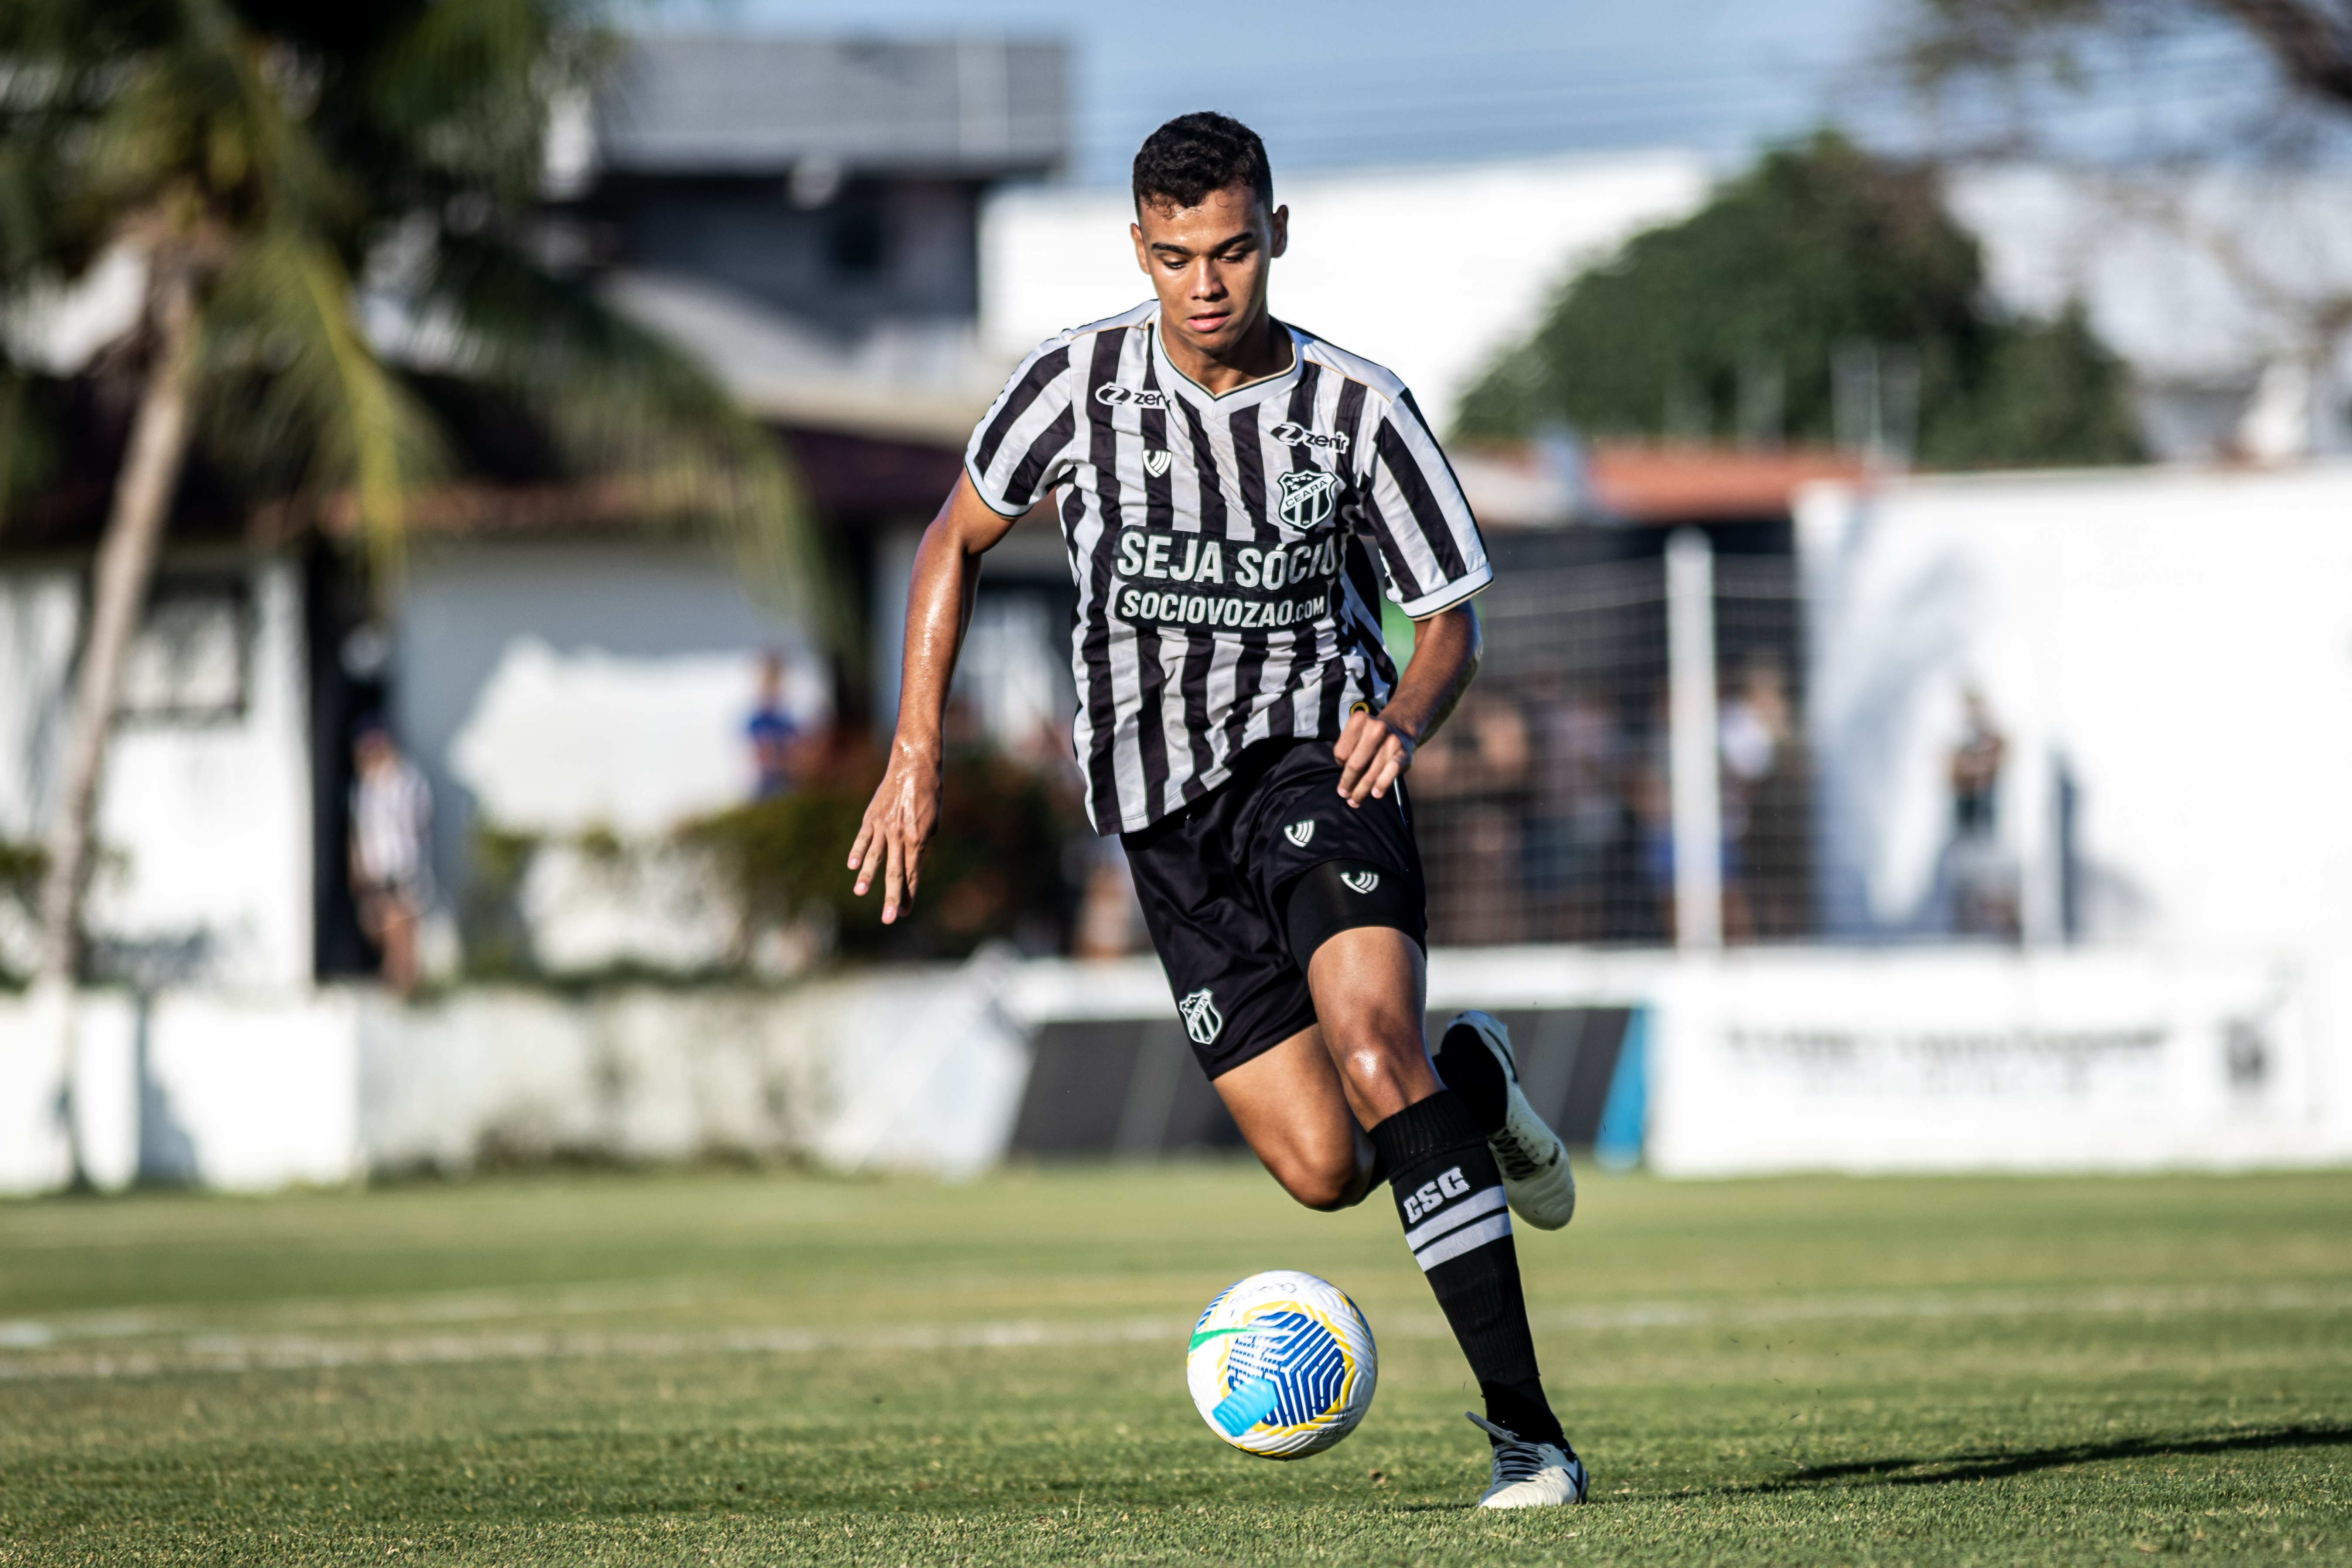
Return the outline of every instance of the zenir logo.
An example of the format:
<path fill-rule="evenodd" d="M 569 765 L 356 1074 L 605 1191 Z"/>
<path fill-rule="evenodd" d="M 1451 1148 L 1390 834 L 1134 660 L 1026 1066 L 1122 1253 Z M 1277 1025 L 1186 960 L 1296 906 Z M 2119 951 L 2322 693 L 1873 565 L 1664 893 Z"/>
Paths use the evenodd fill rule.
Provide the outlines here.
<path fill-rule="evenodd" d="M 1304 848 L 1313 839 L 1317 825 L 1312 818 L 1287 826 L 1284 830 L 1286 837 L 1296 847 Z"/>
<path fill-rule="evenodd" d="M 1116 384 L 1105 384 L 1096 389 L 1094 395 L 1097 402 L 1108 406 L 1130 405 L 1147 409 L 1163 409 L 1170 406 L 1169 394 L 1157 390 L 1130 388 Z"/>
<path fill-rule="evenodd" d="M 1195 1043 L 1205 1046 L 1213 1044 L 1222 1030 L 1223 1019 L 1214 1005 L 1211 988 L 1201 988 L 1184 995 L 1178 1005 L 1189 1036 Z"/>
<path fill-rule="evenodd" d="M 1156 478 L 1167 473 L 1172 463 L 1171 453 L 1163 449 L 1150 449 L 1144 452 L 1143 466 L 1148 475 Z"/>
<path fill-rule="evenodd" d="M 1369 871 L 1341 873 L 1339 879 L 1345 886 L 1359 895 L 1368 895 L 1378 887 L 1380 880 L 1379 873 Z"/>
<path fill-rule="evenodd" d="M 1286 422 L 1274 427 L 1270 433 L 1274 438 L 1287 446 L 1304 446 L 1312 449 L 1345 452 L 1349 447 L 1349 438 L 1346 434 L 1318 432 L 1295 422 Z"/>

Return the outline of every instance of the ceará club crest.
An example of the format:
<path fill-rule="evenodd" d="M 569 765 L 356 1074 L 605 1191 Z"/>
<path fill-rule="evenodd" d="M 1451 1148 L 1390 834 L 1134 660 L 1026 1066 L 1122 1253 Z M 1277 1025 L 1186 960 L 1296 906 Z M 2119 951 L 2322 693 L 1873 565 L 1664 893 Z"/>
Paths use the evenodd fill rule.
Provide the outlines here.
<path fill-rule="evenodd" d="M 1278 477 L 1280 494 L 1278 511 L 1282 524 L 1301 530 L 1312 530 L 1331 520 L 1337 509 L 1339 475 L 1324 469 L 1299 469 L 1282 472 Z"/>

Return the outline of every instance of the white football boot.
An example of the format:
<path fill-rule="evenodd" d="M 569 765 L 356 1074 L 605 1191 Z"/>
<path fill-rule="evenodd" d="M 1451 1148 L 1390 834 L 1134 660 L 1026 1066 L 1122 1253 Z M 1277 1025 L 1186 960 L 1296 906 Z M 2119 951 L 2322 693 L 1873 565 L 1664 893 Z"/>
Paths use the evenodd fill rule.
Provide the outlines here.
<path fill-rule="evenodd" d="M 1548 1231 L 1567 1226 L 1575 1210 L 1576 1190 L 1567 1148 L 1557 1133 L 1536 1113 L 1520 1088 L 1506 1025 L 1488 1013 L 1473 1010 L 1457 1014 L 1447 1023 L 1445 1034 L 1464 1024 L 1473 1028 L 1501 1066 L 1508 1087 L 1505 1125 L 1486 1140 L 1501 1171 L 1509 1207 L 1530 1225 Z"/>
<path fill-rule="evenodd" d="M 1513 1433 L 1473 1413 L 1465 1412 L 1468 1418 L 1497 1441 L 1493 1452 L 1492 1480 L 1476 1506 L 1482 1509 L 1511 1509 L 1581 1504 L 1586 1501 L 1590 1480 L 1584 1465 L 1572 1452 L 1555 1445 L 1525 1442 Z"/>

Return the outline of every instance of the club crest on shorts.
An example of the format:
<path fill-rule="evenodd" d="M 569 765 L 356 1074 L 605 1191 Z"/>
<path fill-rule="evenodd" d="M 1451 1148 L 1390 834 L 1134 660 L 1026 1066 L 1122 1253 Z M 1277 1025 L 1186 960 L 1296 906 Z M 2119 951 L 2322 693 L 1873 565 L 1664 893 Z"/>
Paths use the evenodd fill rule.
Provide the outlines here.
<path fill-rule="evenodd" d="M 1172 463 L 1172 453 L 1163 449 L 1149 449 L 1143 455 L 1143 466 L 1148 475 L 1156 478 L 1167 473 Z"/>
<path fill-rule="evenodd" d="M 1284 829 L 1285 837 L 1296 847 L 1303 848 L 1307 846 L 1314 837 L 1317 825 L 1315 819 L 1307 819 L 1288 826 Z"/>
<path fill-rule="evenodd" d="M 1280 492 L 1279 519 L 1285 525 L 1300 529 L 1314 529 L 1330 519 L 1336 510 L 1339 474 L 1319 468 L 1285 471 L 1277 477 Z"/>
<path fill-rule="evenodd" d="M 1377 888 L 1380 882 L 1379 873 L 1370 871 L 1341 872 L 1339 879 L 1344 885 L 1358 895 L 1368 895 Z"/>
<path fill-rule="evenodd" d="M 1204 1046 L 1213 1044 L 1222 1030 L 1223 1019 L 1214 1005 L 1212 989 L 1203 987 L 1186 994 L 1178 1005 L 1189 1036 L 1195 1043 Z"/>

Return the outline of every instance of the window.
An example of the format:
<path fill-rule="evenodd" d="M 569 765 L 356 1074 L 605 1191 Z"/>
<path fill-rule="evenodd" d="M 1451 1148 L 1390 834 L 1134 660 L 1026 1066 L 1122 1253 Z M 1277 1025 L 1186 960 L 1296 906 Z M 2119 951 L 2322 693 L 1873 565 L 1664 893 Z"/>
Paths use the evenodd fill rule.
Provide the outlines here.
<path fill-rule="evenodd" d="M 887 262 L 888 243 L 883 194 L 879 186 L 870 182 L 852 182 L 834 202 L 830 215 L 829 259 L 837 277 L 867 279 L 881 273 Z"/>
<path fill-rule="evenodd" d="M 201 724 L 234 721 L 245 714 L 249 674 L 248 602 L 246 584 L 238 578 L 165 579 L 156 584 L 126 657 L 121 706 L 121 717 L 130 722 Z"/>

